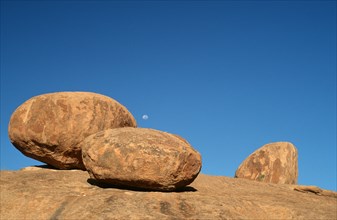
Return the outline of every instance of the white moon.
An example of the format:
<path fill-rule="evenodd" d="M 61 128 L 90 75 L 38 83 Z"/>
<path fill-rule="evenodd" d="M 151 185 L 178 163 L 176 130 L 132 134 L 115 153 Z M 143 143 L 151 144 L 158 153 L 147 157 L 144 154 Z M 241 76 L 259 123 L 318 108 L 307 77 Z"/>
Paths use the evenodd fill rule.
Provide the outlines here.
<path fill-rule="evenodd" d="M 143 120 L 147 120 L 149 118 L 148 115 L 147 116 L 146 114 L 142 116 L 142 118 Z"/>

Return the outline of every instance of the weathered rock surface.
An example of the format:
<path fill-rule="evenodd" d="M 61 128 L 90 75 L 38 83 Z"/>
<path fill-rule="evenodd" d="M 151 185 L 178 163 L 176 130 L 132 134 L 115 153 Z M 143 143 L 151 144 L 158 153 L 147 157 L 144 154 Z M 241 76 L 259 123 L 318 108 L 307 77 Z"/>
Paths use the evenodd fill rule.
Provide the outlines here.
<path fill-rule="evenodd" d="M 30 99 L 17 108 L 10 119 L 9 128 L 9 136 L 11 141 L 15 147 L 27 156 L 46 163 L 61 169 L 68 169 L 75 168 L 84 169 L 81 156 L 81 150 L 78 144 L 86 137 L 90 135 L 109 128 L 128 127 L 136 127 L 136 121 L 128 110 L 116 101 L 106 96 L 94 93 L 84 92 L 58 92 L 37 96 Z"/>
<path fill-rule="evenodd" d="M 82 147 L 82 155 L 84 164 L 91 177 L 101 182 L 109 183 L 124 186 L 129 186 L 147 189 L 169 191 L 181 188 L 191 183 L 196 178 L 200 171 L 201 167 L 201 155 L 189 145 L 187 141 L 182 138 L 172 134 L 156 130 L 144 128 L 119 128 L 102 131 L 88 137 L 81 143 Z"/>
<path fill-rule="evenodd" d="M 337 219 L 337 201 L 336 192 L 330 191 L 330 196 L 324 196 L 309 192 L 305 193 L 294 190 L 294 185 L 266 183 L 241 179 L 216 176 L 199 175 L 189 188 L 181 192 L 162 192 L 140 191 L 112 188 L 104 188 L 88 183 L 89 176 L 87 172 L 79 170 L 26 169 L 26 171 L 0 171 L 0 188 L 1 192 L 0 209 L 0 219 L 13 220 L 22 219 L 53 220 L 57 219 L 62 220 L 77 219 L 75 220 L 100 219 L 283 219 Z"/>
<path fill-rule="evenodd" d="M 265 145 L 253 153 L 240 165 L 235 174 L 235 177 L 239 178 L 243 178 L 265 182 L 285 184 L 296 184 L 298 176 L 298 157 L 297 150 L 294 145 L 288 142 L 276 142 Z"/>

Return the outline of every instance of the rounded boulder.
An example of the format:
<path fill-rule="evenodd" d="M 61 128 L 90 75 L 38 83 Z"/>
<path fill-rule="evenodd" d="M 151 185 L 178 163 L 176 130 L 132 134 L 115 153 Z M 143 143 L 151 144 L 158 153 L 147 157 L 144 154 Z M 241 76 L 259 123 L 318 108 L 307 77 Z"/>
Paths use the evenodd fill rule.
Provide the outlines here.
<path fill-rule="evenodd" d="M 298 155 L 297 150 L 293 144 L 288 142 L 277 142 L 273 143 L 270 143 L 263 146 L 257 150 L 244 160 L 237 170 L 236 169 L 235 177 L 242 178 L 264 182 L 272 183 L 285 184 L 297 184 L 298 174 Z"/>
<path fill-rule="evenodd" d="M 25 155 L 60 169 L 85 169 L 82 161 L 81 150 L 79 143 L 87 137 L 100 131 L 112 128 L 127 127 L 136 127 L 136 121 L 130 112 L 122 105 L 110 97 L 94 93 L 86 92 L 56 92 L 37 96 L 28 100 L 18 107 L 12 115 L 9 124 L 8 131 L 10 140 L 15 147 Z"/>
<path fill-rule="evenodd" d="M 173 191 L 184 187 L 193 182 L 199 173 L 201 168 L 201 155 L 184 139 L 175 135 L 156 130 L 144 128 L 119 128 L 117 129 L 109 129 L 87 137 L 82 143 L 82 155 L 84 164 L 91 177 L 99 182 L 111 184 L 124 187 L 132 187 L 151 190 L 166 191 Z"/>

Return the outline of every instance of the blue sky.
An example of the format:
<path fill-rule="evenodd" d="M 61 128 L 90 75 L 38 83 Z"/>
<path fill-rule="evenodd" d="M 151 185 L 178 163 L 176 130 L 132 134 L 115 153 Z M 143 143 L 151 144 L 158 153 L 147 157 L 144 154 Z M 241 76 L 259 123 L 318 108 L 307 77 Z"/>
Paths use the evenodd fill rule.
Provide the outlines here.
<path fill-rule="evenodd" d="M 19 105 L 34 95 L 59 91 L 90 91 L 110 96 L 124 105 L 132 112 L 140 127 L 147 127 L 178 134 L 187 139 L 203 156 L 202 173 L 213 175 L 234 176 L 235 170 L 246 157 L 264 144 L 279 141 L 290 141 L 297 147 L 299 154 L 299 184 L 320 186 L 327 189 L 336 190 L 336 1 L 315 1 L 1 1 L 1 169 L 17 169 L 39 163 L 24 156 L 12 146 L 8 138 L 7 128 L 10 116 Z M 142 120 L 142 114 L 148 114 L 148 120 Z"/>

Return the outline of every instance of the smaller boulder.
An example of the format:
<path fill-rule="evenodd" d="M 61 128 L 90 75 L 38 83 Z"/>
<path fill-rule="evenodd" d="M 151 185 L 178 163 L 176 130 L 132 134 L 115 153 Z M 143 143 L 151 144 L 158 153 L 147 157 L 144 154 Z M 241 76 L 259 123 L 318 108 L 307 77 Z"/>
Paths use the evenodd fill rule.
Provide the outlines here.
<path fill-rule="evenodd" d="M 201 157 L 199 153 L 191 147 L 187 141 L 180 137 L 164 132 L 151 129 L 141 128 L 116 128 L 99 132 L 86 138 L 82 143 L 82 156 L 84 164 L 91 178 L 95 179 L 100 182 L 125 187 L 132 187 L 151 190 L 168 191 L 173 191 L 184 187 L 193 182 L 199 173 L 201 168 Z"/>
<path fill-rule="evenodd" d="M 237 178 L 242 178 L 254 180 L 263 182 L 285 184 L 297 184 L 298 174 L 298 155 L 297 150 L 294 145 L 288 142 L 276 142 L 265 145 L 253 153 L 246 159 L 243 162 L 236 171 L 235 176 Z"/>

